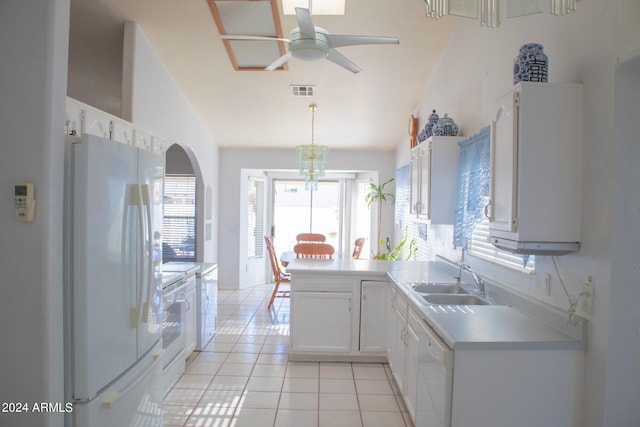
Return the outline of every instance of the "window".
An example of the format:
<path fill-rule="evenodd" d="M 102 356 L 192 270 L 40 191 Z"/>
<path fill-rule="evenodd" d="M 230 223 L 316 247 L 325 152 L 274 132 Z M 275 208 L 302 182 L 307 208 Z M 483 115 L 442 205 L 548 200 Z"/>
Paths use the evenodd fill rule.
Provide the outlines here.
<path fill-rule="evenodd" d="M 466 254 L 476 256 L 494 263 L 522 271 L 531 272 L 534 268 L 534 257 L 517 255 L 498 249 L 487 241 L 489 234 L 489 221 L 484 215 L 484 208 L 489 201 L 490 181 L 490 134 L 489 127 L 485 127 L 477 134 L 459 143 L 461 148 L 458 164 L 458 178 L 456 200 L 456 205 L 454 213 L 454 245 L 463 249 Z"/>
<path fill-rule="evenodd" d="M 499 249 L 487 241 L 489 234 L 489 221 L 486 219 L 475 225 L 472 234 L 466 254 L 487 260 L 503 266 L 529 273 L 534 271 L 535 263 L 535 256 L 524 256 L 510 253 L 506 251 Z"/>
<path fill-rule="evenodd" d="M 341 229 L 341 205 L 340 201 L 341 195 L 340 184 L 338 180 L 332 181 L 318 181 L 318 190 L 305 190 L 305 184 L 303 180 L 276 179 L 273 183 L 274 196 L 273 215 L 273 223 L 275 230 L 275 246 L 278 251 L 291 251 L 296 242 L 296 234 L 304 232 L 319 233 L 325 235 L 328 243 L 335 247 L 336 252 L 340 252 L 342 237 L 340 233 Z"/>
<path fill-rule="evenodd" d="M 247 214 L 248 226 L 248 258 L 259 258 L 263 256 L 264 244 L 264 178 L 259 178 L 249 177 L 248 200 L 248 210 Z"/>
<path fill-rule="evenodd" d="M 196 223 L 196 181 L 194 175 L 166 175 L 164 183 L 164 206 L 163 229 L 163 262 L 175 260 L 184 261 L 196 261 L 196 235 L 195 231 Z"/>

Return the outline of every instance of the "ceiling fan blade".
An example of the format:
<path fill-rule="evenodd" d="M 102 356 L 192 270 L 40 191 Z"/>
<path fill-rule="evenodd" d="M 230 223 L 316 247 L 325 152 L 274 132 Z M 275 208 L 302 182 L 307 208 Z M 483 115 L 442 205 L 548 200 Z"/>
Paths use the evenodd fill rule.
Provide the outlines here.
<path fill-rule="evenodd" d="M 238 35 L 219 35 L 218 38 L 225 40 L 236 40 L 259 41 L 279 41 L 283 42 L 290 43 L 289 39 L 280 38 L 265 36 Z"/>
<path fill-rule="evenodd" d="M 399 39 L 395 37 L 364 36 L 352 35 L 344 35 L 328 34 L 327 37 L 330 47 L 334 48 L 357 45 L 366 45 L 389 44 L 399 44 Z"/>
<path fill-rule="evenodd" d="M 344 68 L 356 74 L 363 70 L 357 65 L 344 56 L 334 49 L 329 49 L 327 59 Z"/>
<path fill-rule="evenodd" d="M 312 18 L 310 10 L 304 8 L 296 7 L 295 10 L 299 29 L 302 34 L 310 38 L 315 39 L 315 27 Z"/>
<path fill-rule="evenodd" d="M 292 57 L 291 53 L 286 53 L 286 54 L 282 56 L 275 61 L 267 67 L 264 69 L 267 71 L 272 71 L 280 67 Z"/>

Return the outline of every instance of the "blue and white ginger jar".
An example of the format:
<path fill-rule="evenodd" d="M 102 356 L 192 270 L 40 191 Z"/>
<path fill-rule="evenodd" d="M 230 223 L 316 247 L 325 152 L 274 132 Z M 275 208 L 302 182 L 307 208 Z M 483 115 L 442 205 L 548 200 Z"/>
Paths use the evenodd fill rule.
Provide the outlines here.
<path fill-rule="evenodd" d="M 432 110 L 432 114 L 428 117 L 427 122 L 424 129 L 425 139 L 424 137 L 425 140 L 433 135 L 433 127 L 435 126 L 439 119 L 439 117 L 435 110 L 436 109 Z"/>
<path fill-rule="evenodd" d="M 452 118 L 451 119 L 446 112 L 443 117 L 439 119 L 437 123 L 433 127 L 433 135 L 440 136 L 457 136 L 459 128 Z"/>
<path fill-rule="evenodd" d="M 529 43 L 524 45 L 520 48 L 519 55 L 514 59 L 513 76 L 513 82 L 516 84 L 521 81 L 540 82 L 548 82 L 548 57 L 543 51 L 543 45 L 536 43 Z"/>

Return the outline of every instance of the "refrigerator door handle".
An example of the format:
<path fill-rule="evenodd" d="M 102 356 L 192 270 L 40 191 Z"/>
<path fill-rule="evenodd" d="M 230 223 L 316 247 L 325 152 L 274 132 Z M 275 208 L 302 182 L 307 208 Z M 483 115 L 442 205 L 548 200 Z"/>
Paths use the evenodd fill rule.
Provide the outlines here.
<path fill-rule="evenodd" d="M 149 322 L 149 310 L 153 303 L 152 302 L 153 291 L 152 286 L 154 282 L 154 259 L 153 242 L 154 238 L 153 233 L 153 218 L 151 192 L 148 184 L 142 184 L 143 196 L 143 202 L 146 214 L 146 232 L 147 236 L 146 240 L 147 248 L 147 268 L 146 293 L 147 296 L 143 310 L 142 322 Z"/>
<path fill-rule="evenodd" d="M 153 355 L 153 359 L 149 367 L 140 375 L 133 381 L 125 386 L 124 388 L 118 391 L 114 391 L 104 398 L 101 405 L 103 409 L 112 409 L 115 404 L 122 396 L 126 396 L 128 392 L 147 376 L 155 367 L 156 363 L 159 363 L 160 355 L 161 357 L 162 350 L 158 350 Z"/>
<path fill-rule="evenodd" d="M 148 323 L 149 319 L 149 311 L 151 306 L 153 275 L 153 245 L 152 222 L 151 197 L 148 184 L 142 184 L 137 186 L 138 190 L 141 234 L 141 252 L 142 266 L 140 274 L 141 278 L 141 282 L 139 298 L 139 323 Z"/>
<path fill-rule="evenodd" d="M 145 281 L 147 268 L 146 265 L 147 261 L 146 256 L 146 243 L 147 241 L 146 236 L 147 230 L 145 226 L 145 215 L 143 210 L 144 206 L 142 187 L 138 184 L 134 185 L 137 195 L 136 203 L 138 208 L 138 215 L 140 230 L 140 243 L 141 243 L 139 255 L 142 263 L 139 273 L 140 277 L 138 293 L 138 301 L 137 318 L 139 323 L 143 323 L 145 318 L 144 313 L 145 303 L 142 301 L 145 301 L 144 296 L 145 290 L 148 286 Z"/>

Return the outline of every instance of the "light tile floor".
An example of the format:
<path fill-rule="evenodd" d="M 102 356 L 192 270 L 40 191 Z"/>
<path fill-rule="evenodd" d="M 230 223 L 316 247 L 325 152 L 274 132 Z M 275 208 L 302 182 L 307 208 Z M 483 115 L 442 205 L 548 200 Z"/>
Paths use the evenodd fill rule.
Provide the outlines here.
<path fill-rule="evenodd" d="M 185 373 L 165 397 L 165 426 L 205 427 L 413 427 L 387 364 L 373 363 L 289 362 L 288 358 L 290 299 L 277 298 L 271 310 L 266 309 L 272 285 L 262 285 L 253 288 L 238 290 L 220 290 L 218 297 L 218 331 L 204 351 L 192 354 Z"/>

